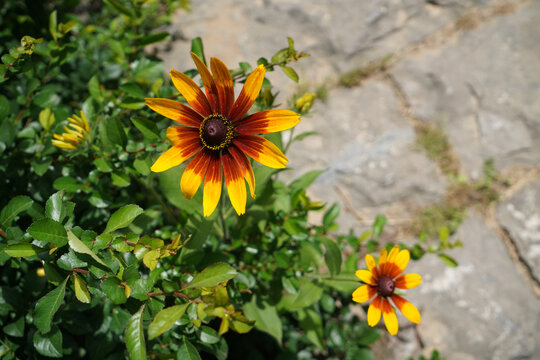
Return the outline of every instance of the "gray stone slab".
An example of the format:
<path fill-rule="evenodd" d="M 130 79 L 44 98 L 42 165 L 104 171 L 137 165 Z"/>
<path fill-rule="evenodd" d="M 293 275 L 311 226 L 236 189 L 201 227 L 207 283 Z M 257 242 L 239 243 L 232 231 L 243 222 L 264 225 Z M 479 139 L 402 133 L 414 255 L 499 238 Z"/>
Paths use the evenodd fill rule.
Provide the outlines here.
<path fill-rule="evenodd" d="M 410 264 L 405 272 L 416 272 L 422 274 L 423 282 L 419 287 L 408 291 L 406 298 L 418 306 L 422 316 L 422 321 L 418 326 L 419 333 L 426 345 L 425 354 L 430 353 L 432 349 L 438 349 L 442 355 L 449 360 L 477 360 L 540 359 L 540 303 L 516 268 L 508 254 L 502 239 L 479 218 L 472 214 L 461 226 L 455 237 L 462 240 L 464 248 L 452 250 L 449 254 L 458 261 L 459 266 L 451 269 L 435 256 L 427 255 L 419 261 Z M 410 348 L 410 342 L 401 347 L 399 340 L 391 339 L 396 347 L 396 359 L 401 359 L 418 354 L 418 348 L 411 352 L 402 352 Z M 407 324 L 406 319 L 400 318 L 400 324 Z M 405 332 L 404 337 L 412 337 Z"/>
<path fill-rule="evenodd" d="M 515 243 L 520 256 L 529 266 L 536 280 L 540 282 L 540 181 L 525 186 L 522 190 L 515 194 L 510 198 L 498 205 L 497 210 L 497 215 L 499 222 L 510 235 Z"/>
<path fill-rule="evenodd" d="M 540 101 L 540 73 L 537 68 L 540 61 L 540 48 L 537 35 L 540 31 L 540 2 L 534 1 L 520 8 L 515 13 L 499 17 L 473 31 L 468 31 L 440 48 L 422 52 L 399 63 L 393 73 L 408 99 L 415 115 L 425 122 L 439 123 L 448 133 L 450 140 L 466 171 L 473 178 L 479 177 L 485 158 L 494 158 L 497 167 L 502 168 L 516 164 L 540 164 Z"/>
<path fill-rule="evenodd" d="M 361 87 L 349 89 L 339 88 L 331 91 L 325 103 L 317 102 L 311 115 L 303 119 L 295 130 L 297 134 L 306 131 L 318 131 L 321 136 L 313 136 L 292 145 L 288 153 L 289 165 L 294 171 L 282 174 L 289 178 L 313 169 L 326 169 L 309 190 L 312 196 L 331 203 L 337 201 L 341 203 L 343 209 L 347 204 L 343 196 L 348 195 L 350 205 L 355 209 L 370 207 L 379 207 L 402 201 L 407 202 L 409 213 L 416 207 L 443 199 L 446 182 L 433 163 L 422 152 L 415 150 L 413 146 L 415 135 L 410 123 L 400 114 L 399 105 L 390 87 L 386 83 L 376 80 L 367 82 Z M 353 216 L 341 219 L 344 229 L 357 223 Z"/>
<path fill-rule="evenodd" d="M 228 66 L 233 67 L 240 61 L 247 61 L 253 64 L 260 56 L 271 57 L 277 50 L 287 46 L 287 35 L 295 40 L 297 49 L 313 54 L 311 58 L 305 59 L 294 65 L 303 82 L 319 84 L 329 77 L 333 77 L 379 58 L 396 52 L 410 44 L 418 42 L 431 33 L 444 27 L 462 14 L 470 5 L 477 4 L 478 0 L 460 0 L 435 6 L 424 0 L 385 0 L 369 1 L 347 0 L 236 0 L 204 1 L 192 1 L 192 13 L 178 12 L 170 31 L 177 34 L 173 43 L 168 45 L 168 51 L 161 51 L 159 55 L 164 59 L 166 71 L 170 68 L 185 69 L 193 67 L 189 54 L 190 40 L 195 37 L 202 37 L 207 55 L 220 57 Z M 287 78 L 280 72 L 270 78 L 282 93 L 281 99 L 286 99 L 292 92 L 293 88 Z"/>

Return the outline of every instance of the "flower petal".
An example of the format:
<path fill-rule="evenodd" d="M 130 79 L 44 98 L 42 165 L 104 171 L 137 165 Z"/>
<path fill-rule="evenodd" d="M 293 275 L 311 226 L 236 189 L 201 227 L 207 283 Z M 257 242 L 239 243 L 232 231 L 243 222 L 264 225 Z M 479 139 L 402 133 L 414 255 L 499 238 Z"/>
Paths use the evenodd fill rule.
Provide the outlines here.
<path fill-rule="evenodd" d="M 234 144 L 243 152 L 257 161 L 266 166 L 273 168 L 283 168 L 287 165 L 288 160 L 278 147 L 271 142 L 259 136 L 247 135 L 237 135 L 235 138 Z"/>
<path fill-rule="evenodd" d="M 393 335 L 397 334 L 398 330 L 398 322 L 397 317 L 392 306 L 391 305 L 388 299 L 384 298 L 383 297 L 382 309 L 383 317 L 385 324 L 386 327 L 390 334 Z"/>
<path fill-rule="evenodd" d="M 379 271 L 378 270 L 377 265 L 372 255 L 368 254 L 366 254 L 365 258 L 368 269 L 373 275 L 375 279 L 378 279 L 379 275 Z"/>
<path fill-rule="evenodd" d="M 218 204 L 221 195 L 222 187 L 222 167 L 220 158 L 218 153 L 212 153 L 209 160 L 208 169 L 206 174 L 204 186 L 203 201 L 203 212 L 204 216 L 210 216 L 213 212 Z"/>
<path fill-rule="evenodd" d="M 396 257 L 399 252 L 399 248 L 398 246 L 394 246 L 389 253 L 387 257 L 386 261 L 381 270 L 381 274 L 386 275 L 390 275 L 394 266 L 394 262 Z"/>
<path fill-rule="evenodd" d="M 291 128 L 299 123 L 301 115 L 289 110 L 266 110 L 248 116 L 238 121 L 235 125 L 235 130 L 240 133 L 245 134 L 253 134 L 251 135 L 270 133 L 281 131 Z"/>
<path fill-rule="evenodd" d="M 211 59 L 211 67 L 216 86 L 218 92 L 221 109 L 221 114 L 228 117 L 232 106 L 234 101 L 234 90 L 232 78 L 230 73 L 228 69 L 223 62 L 213 56 Z"/>
<path fill-rule="evenodd" d="M 396 288 L 405 289 L 409 289 L 413 288 L 417 286 L 421 283 L 421 276 L 418 274 L 406 274 L 399 276 L 395 281 L 395 286 Z"/>
<path fill-rule="evenodd" d="M 251 107 L 258 96 L 264 79 L 265 73 L 265 67 L 261 64 L 250 74 L 245 82 L 240 94 L 236 101 L 233 105 L 231 109 L 229 118 L 231 122 L 235 122 L 243 117 Z"/>
<path fill-rule="evenodd" d="M 193 159 L 186 168 L 181 178 L 180 185 L 181 190 L 184 195 L 187 199 L 192 199 L 196 193 L 207 171 L 210 160 L 210 155 L 208 150 L 202 149 Z"/>
<path fill-rule="evenodd" d="M 218 93 L 214 79 L 211 74 L 207 67 L 199 57 L 191 51 L 191 55 L 201 77 L 204 85 L 207 98 L 213 113 L 219 113 L 221 106 L 220 108 Z"/>
<path fill-rule="evenodd" d="M 145 98 L 145 104 L 153 110 L 163 116 L 164 116 L 181 124 L 198 128 L 203 120 L 202 116 L 192 109 L 185 105 L 173 100 L 161 98 Z"/>
<path fill-rule="evenodd" d="M 357 270 L 355 273 L 356 276 L 362 281 L 367 284 L 374 286 L 376 285 L 376 282 L 371 272 L 367 270 Z"/>
<path fill-rule="evenodd" d="M 378 261 L 380 273 L 381 275 L 384 274 L 382 271 L 384 265 L 387 261 L 387 252 L 386 248 L 383 248 L 380 253 L 379 259 Z"/>
<path fill-rule="evenodd" d="M 189 144 L 194 143 L 200 142 L 199 137 L 199 130 L 195 128 L 182 126 L 172 126 L 167 128 L 166 132 L 166 136 L 172 144 L 173 146 L 180 144 L 183 146 L 189 146 Z"/>
<path fill-rule="evenodd" d="M 411 303 L 402 297 L 394 293 L 391 298 L 396 306 L 402 313 L 407 319 L 416 324 L 420 323 L 421 319 L 421 316 L 417 308 Z"/>
<path fill-rule="evenodd" d="M 201 148 L 200 142 L 197 138 L 195 141 L 187 141 L 174 146 L 169 149 L 164 153 L 155 161 L 151 168 L 152 172 L 160 172 L 165 171 L 171 168 L 180 164 L 189 158 L 197 153 Z"/>
<path fill-rule="evenodd" d="M 367 316 L 368 325 L 373 327 L 373 326 L 377 325 L 380 320 L 381 317 L 382 303 L 383 298 L 380 296 L 378 296 L 374 298 L 374 299 L 371 303 L 368 309 Z"/>
<path fill-rule="evenodd" d="M 410 259 L 410 254 L 408 250 L 404 249 L 400 251 L 399 252 L 394 262 L 394 265 L 390 274 L 389 277 L 393 279 L 400 275 L 404 270 L 407 266 Z"/>
<path fill-rule="evenodd" d="M 225 180 L 230 200 L 238 215 L 241 215 L 245 213 L 245 209 L 247 198 L 245 183 L 241 171 L 232 156 L 227 152 L 222 152 L 222 158 Z"/>
<path fill-rule="evenodd" d="M 255 199 L 255 180 L 253 170 L 251 164 L 249 160 L 244 153 L 237 148 L 233 143 L 229 148 L 229 151 L 234 160 L 239 166 L 242 175 L 248 184 L 250 190 L 250 194 L 253 199 Z"/>
<path fill-rule="evenodd" d="M 173 69 L 170 72 L 171 78 L 175 87 L 182 95 L 195 111 L 196 111 L 204 117 L 209 116 L 212 112 L 211 108 L 206 97 L 202 91 L 194 81 L 186 75 Z"/>
<path fill-rule="evenodd" d="M 373 287 L 368 285 L 363 285 L 359 287 L 353 292 L 352 297 L 353 301 L 361 303 L 367 301 L 373 297 L 376 293 L 376 288 Z"/>

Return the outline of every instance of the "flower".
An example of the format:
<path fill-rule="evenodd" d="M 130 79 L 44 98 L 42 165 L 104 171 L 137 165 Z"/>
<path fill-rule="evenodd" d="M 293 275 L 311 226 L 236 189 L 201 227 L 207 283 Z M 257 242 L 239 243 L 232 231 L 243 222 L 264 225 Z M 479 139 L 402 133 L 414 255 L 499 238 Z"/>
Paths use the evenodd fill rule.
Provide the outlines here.
<path fill-rule="evenodd" d="M 379 259 L 379 265 L 377 266 L 374 259 L 371 255 L 367 254 L 366 259 L 368 270 L 359 270 L 355 273 L 358 278 L 366 284 L 361 286 L 352 293 L 353 301 L 361 303 L 370 300 L 375 294 L 376 296 L 369 306 L 367 314 L 367 318 L 369 326 L 375 326 L 379 321 L 381 317 L 381 311 L 387 329 L 391 335 L 395 335 L 398 331 L 398 323 L 396 315 L 390 301 L 391 300 L 407 319 L 414 323 L 418 324 L 421 320 L 420 314 L 416 307 L 399 295 L 394 293 L 395 288 L 402 289 L 409 289 L 418 286 L 421 282 L 421 276 L 417 274 L 406 274 L 400 275 L 406 267 L 410 259 L 410 255 L 409 251 L 405 249 L 400 251 L 397 245 L 388 254 L 386 248 L 381 251 Z"/>
<path fill-rule="evenodd" d="M 238 215 L 245 213 L 247 197 L 244 179 L 248 184 L 252 198 L 255 198 L 255 181 L 253 171 L 247 155 L 264 165 L 273 168 L 284 168 L 288 161 L 284 154 L 271 142 L 257 135 L 285 130 L 295 126 L 300 120 L 300 115 L 290 110 L 266 110 L 244 117 L 259 94 L 265 74 L 265 66 L 259 65 L 248 77 L 238 97 L 234 102 L 233 80 L 227 67 L 218 58 L 211 58 L 210 62 L 212 74 L 203 62 L 195 54 L 191 53 L 203 82 L 206 96 L 193 80 L 186 75 L 175 70 L 171 70 L 170 75 L 174 85 L 192 108 L 170 99 L 148 98 L 144 101 L 152 110 L 183 125 L 167 127 L 166 135 L 173 146 L 160 156 L 151 167 L 151 171 L 158 172 L 167 170 L 194 156 L 184 171 L 180 184 L 181 190 L 185 197 L 190 199 L 194 196 L 204 179 L 203 202 L 203 216 L 211 215 L 219 202 L 222 186 L 222 169 L 230 200 Z"/>
<path fill-rule="evenodd" d="M 54 139 L 51 140 L 52 144 L 57 147 L 63 149 L 72 150 L 77 148 L 81 143 L 87 139 L 90 133 L 90 128 L 86 117 L 82 110 L 80 112 L 81 117 L 74 114 L 72 117 L 68 118 L 69 126 L 70 127 L 64 126 L 65 133 L 61 134 L 53 134 Z"/>
<path fill-rule="evenodd" d="M 304 113 L 308 111 L 311 107 L 317 95 L 314 93 L 305 93 L 304 95 L 296 100 L 295 103 L 296 108 L 300 110 L 301 113 Z"/>

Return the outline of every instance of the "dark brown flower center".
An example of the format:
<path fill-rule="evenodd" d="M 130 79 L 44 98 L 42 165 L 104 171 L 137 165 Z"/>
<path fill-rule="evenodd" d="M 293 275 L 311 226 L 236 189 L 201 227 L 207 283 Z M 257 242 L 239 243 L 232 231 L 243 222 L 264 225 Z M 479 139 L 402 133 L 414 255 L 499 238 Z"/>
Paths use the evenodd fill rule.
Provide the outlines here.
<path fill-rule="evenodd" d="M 200 129 L 200 138 L 204 146 L 212 150 L 219 150 L 228 146 L 232 140 L 234 134 L 233 127 L 227 118 L 220 114 L 212 114 L 203 120 Z"/>
<path fill-rule="evenodd" d="M 381 276 L 378 283 L 378 293 L 382 296 L 387 297 L 392 295 L 395 287 L 393 280 L 390 277 L 386 276 Z"/>

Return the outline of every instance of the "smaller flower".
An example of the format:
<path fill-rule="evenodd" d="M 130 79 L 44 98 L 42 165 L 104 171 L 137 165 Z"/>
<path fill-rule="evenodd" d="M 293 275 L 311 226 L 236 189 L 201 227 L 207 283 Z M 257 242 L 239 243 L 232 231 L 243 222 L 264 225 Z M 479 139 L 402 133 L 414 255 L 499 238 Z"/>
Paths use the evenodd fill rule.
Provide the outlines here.
<path fill-rule="evenodd" d="M 57 147 L 63 149 L 72 150 L 76 149 L 79 145 L 87 139 L 90 133 L 90 128 L 86 117 L 82 110 L 80 111 L 81 117 L 74 114 L 72 117 L 68 118 L 69 126 L 64 126 L 65 133 L 61 134 L 53 134 L 54 139 L 51 140 L 52 144 Z"/>
<path fill-rule="evenodd" d="M 373 257 L 369 254 L 366 255 L 366 263 L 369 270 L 358 270 L 355 274 L 358 278 L 366 284 L 361 286 L 352 293 L 353 301 L 361 303 L 369 300 L 376 295 L 369 307 L 367 315 L 368 324 L 373 327 L 379 322 L 382 314 L 387 329 L 392 336 L 398 333 L 398 321 L 393 307 L 390 302 L 390 298 L 393 303 L 402 313 L 407 319 L 416 324 L 422 320 L 420 314 L 416 307 L 399 295 L 394 293 L 395 289 L 409 289 L 418 286 L 421 282 L 421 276 L 418 274 L 401 274 L 408 264 L 410 257 L 409 251 L 405 249 L 400 251 L 397 245 L 388 254 L 386 248 L 380 252 L 379 263 L 378 267 Z"/>

